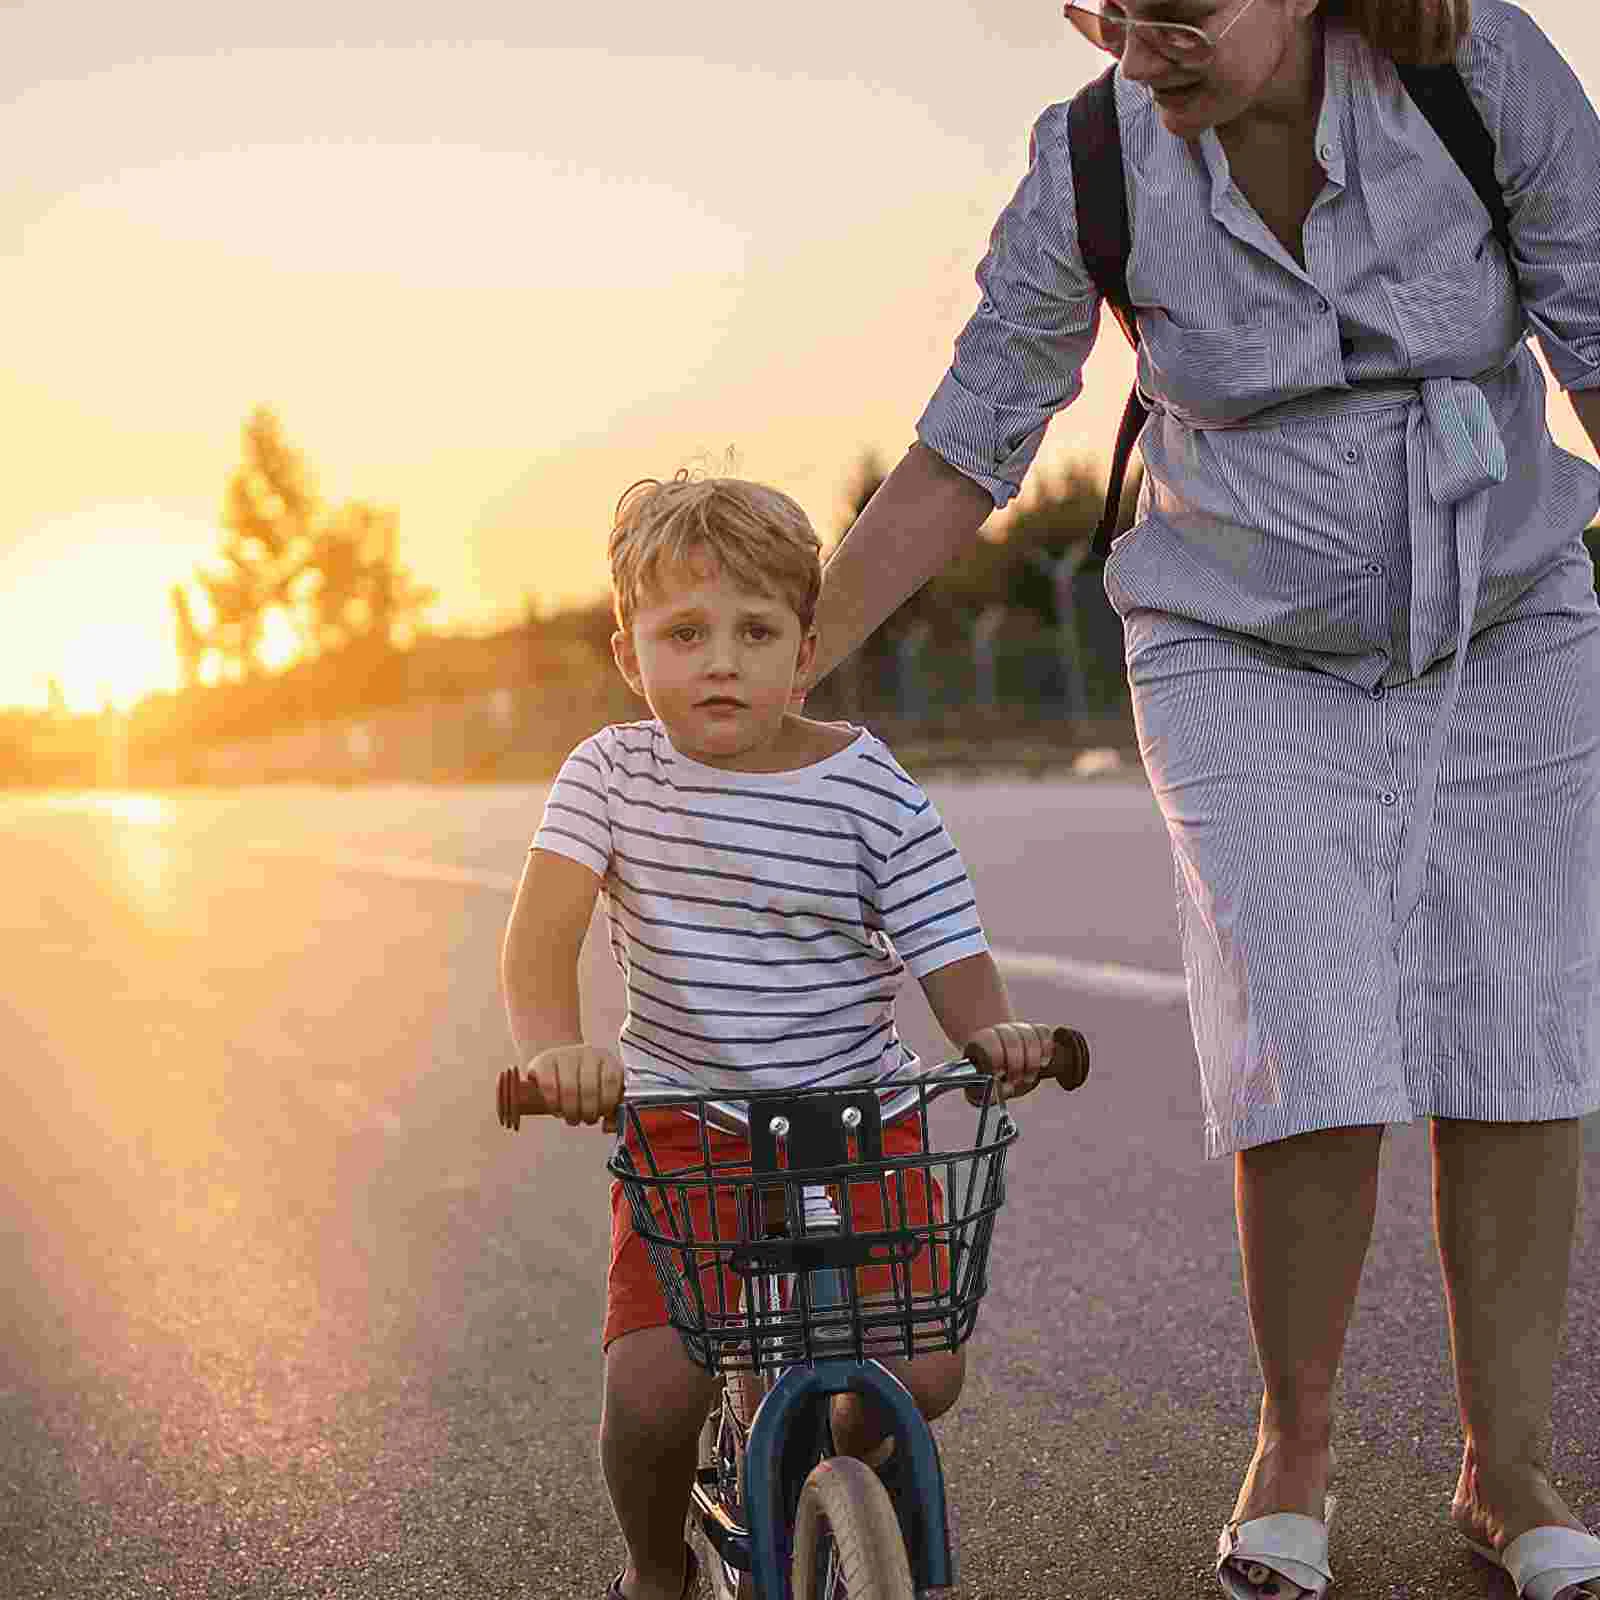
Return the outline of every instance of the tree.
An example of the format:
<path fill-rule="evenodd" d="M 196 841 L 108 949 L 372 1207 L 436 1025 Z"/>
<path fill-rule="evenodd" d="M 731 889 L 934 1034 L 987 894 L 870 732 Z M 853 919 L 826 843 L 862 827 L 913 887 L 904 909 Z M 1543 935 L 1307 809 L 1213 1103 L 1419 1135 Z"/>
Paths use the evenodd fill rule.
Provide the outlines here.
<path fill-rule="evenodd" d="M 197 626 L 185 592 L 175 588 L 172 601 L 186 683 L 196 680 L 206 656 L 215 656 L 225 677 L 248 681 L 264 673 L 261 649 L 267 620 L 277 610 L 294 629 L 302 657 L 337 656 L 359 644 L 366 652 L 393 650 L 435 598 L 434 590 L 420 587 L 398 562 L 397 515 L 360 501 L 332 509 L 322 503 L 306 460 L 287 442 L 277 416 L 267 408 L 258 408 L 243 427 L 243 459 L 228 481 L 224 502 L 223 570 L 199 570 L 195 578 L 209 601 L 211 620 L 206 630 Z"/>
<path fill-rule="evenodd" d="M 200 673 L 207 646 L 204 635 L 195 622 L 187 591 L 180 583 L 172 587 L 170 594 L 177 636 L 177 651 L 180 667 L 180 680 L 183 690 L 193 689 L 200 682 Z"/>
<path fill-rule="evenodd" d="M 226 531 L 222 552 L 226 565 L 221 572 L 201 570 L 196 576 L 210 603 L 212 622 L 205 636 L 205 651 L 217 655 L 225 678 L 252 679 L 265 670 L 259 652 L 268 614 L 275 609 L 291 612 L 293 589 L 311 551 L 318 503 L 306 463 L 284 438 L 278 419 L 269 409 L 258 408 L 243 427 L 243 461 L 228 480 L 222 520 Z"/>
<path fill-rule="evenodd" d="M 397 514 L 362 502 L 352 502 L 330 517 L 313 542 L 304 570 L 308 580 L 304 596 L 311 641 L 317 654 L 334 654 L 359 642 L 383 651 L 401 644 L 399 635 L 437 598 L 434 589 L 420 587 L 397 561 Z"/>

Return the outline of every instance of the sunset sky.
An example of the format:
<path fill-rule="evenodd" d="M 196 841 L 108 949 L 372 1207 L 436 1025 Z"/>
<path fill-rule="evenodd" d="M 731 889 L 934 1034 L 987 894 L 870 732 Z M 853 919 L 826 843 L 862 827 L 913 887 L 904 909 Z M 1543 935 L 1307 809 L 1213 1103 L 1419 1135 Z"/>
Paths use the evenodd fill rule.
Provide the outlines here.
<path fill-rule="evenodd" d="M 473 627 L 601 591 L 608 514 L 628 482 L 699 461 L 772 481 L 798 497 L 827 538 L 838 532 L 846 483 L 865 446 L 897 458 L 969 310 L 989 224 L 1022 173 L 1032 117 L 1097 73 L 1104 61 L 1069 30 L 1054 0 L 807 0 L 806 5 L 472 0 L 280 0 L 266 7 L 164 0 L 124 8 L 98 0 L 0 0 L 0 141 L 12 154 L 0 193 L 0 298 L 7 310 L 0 413 L 10 445 L 0 503 L 0 704 L 42 704 L 52 674 L 79 708 L 174 682 L 168 589 L 218 552 L 221 497 L 251 409 L 273 407 L 330 500 L 365 499 L 398 509 L 402 560 L 440 595 L 435 622 Z M 1102 451 L 1126 390 L 1127 356 L 1108 327 L 1080 406 L 1053 426 L 1046 460 Z M 1600 33 L 1587 0 L 1535 0 L 1529 5 L 1594 93 L 1600 89 Z M 1580 449 L 1565 401 L 1556 401 L 1558 438 Z"/>

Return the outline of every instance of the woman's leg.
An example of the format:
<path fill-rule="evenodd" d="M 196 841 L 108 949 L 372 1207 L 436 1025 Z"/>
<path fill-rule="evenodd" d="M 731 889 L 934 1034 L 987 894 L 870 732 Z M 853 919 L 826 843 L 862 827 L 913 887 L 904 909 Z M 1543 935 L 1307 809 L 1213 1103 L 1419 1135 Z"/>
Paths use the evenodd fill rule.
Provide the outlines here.
<path fill-rule="evenodd" d="M 1263 1388 L 1257 1446 L 1235 1506 L 1234 1521 L 1242 1522 L 1284 1511 L 1322 1518 L 1330 1465 L 1333 1397 L 1344 1341 L 1374 1220 L 1382 1126 L 1365 1126 L 1312 1132 L 1241 1151 L 1236 1158 L 1236 1207 L 1247 1303 Z"/>
<path fill-rule="evenodd" d="M 696 1468 L 699 1431 L 717 1394 L 717 1380 L 690 1362 L 676 1331 L 669 1327 L 644 1328 L 615 1339 L 606 1350 L 604 1400 L 600 1442 L 602 1468 L 614 1510 L 630 1556 L 621 1587 L 628 1600 L 680 1600 L 684 1578 L 684 1520 Z"/>
<path fill-rule="evenodd" d="M 1496 1123 L 1435 1119 L 1433 1125 L 1436 1232 L 1446 1291 L 1464 1442 L 1463 1464 L 1451 1516 L 1463 1534 L 1497 1549 L 1534 1525 L 1581 1526 L 1548 1481 L 1553 1371 L 1565 1311 L 1581 1169 L 1582 1139 L 1579 1122 Z"/>

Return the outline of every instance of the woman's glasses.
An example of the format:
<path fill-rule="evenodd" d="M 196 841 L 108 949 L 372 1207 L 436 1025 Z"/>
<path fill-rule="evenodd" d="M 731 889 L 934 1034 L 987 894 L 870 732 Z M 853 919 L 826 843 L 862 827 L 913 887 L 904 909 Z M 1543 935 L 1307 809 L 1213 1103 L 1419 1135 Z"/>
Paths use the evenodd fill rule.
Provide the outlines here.
<path fill-rule="evenodd" d="M 1063 15 L 1089 42 L 1119 58 L 1124 54 L 1130 35 L 1137 30 L 1142 40 L 1168 60 L 1184 66 L 1200 66 L 1210 61 L 1218 44 L 1255 1 L 1247 0 L 1214 38 L 1192 24 L 1132 19 L 1112 0 L 1103 0 L 1096 9 L 1069 2 L 1063 6 Z"/>

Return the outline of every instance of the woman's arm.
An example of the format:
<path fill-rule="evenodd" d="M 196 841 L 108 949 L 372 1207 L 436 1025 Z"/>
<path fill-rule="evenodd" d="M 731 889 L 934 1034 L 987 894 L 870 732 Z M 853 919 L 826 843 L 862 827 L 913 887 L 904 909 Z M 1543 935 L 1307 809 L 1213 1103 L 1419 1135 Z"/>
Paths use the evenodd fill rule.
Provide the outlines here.
<path fill-rule="evenodd" d="M 989 492 L 946 463 L 936 452 L 917 442 L 885 480 L 826 565 L 816 619 L 819 643 L 808 685 L 817 682 L 860 645 L 901 604 L 959 555 L 994 508 Z"/>
<path fill-rule="evenodd" d="M 1568 391 L 1570 401 L 1579 420 L 1586 432 L 1597 455 L 1600 456 L 1600 389 Z"/>

